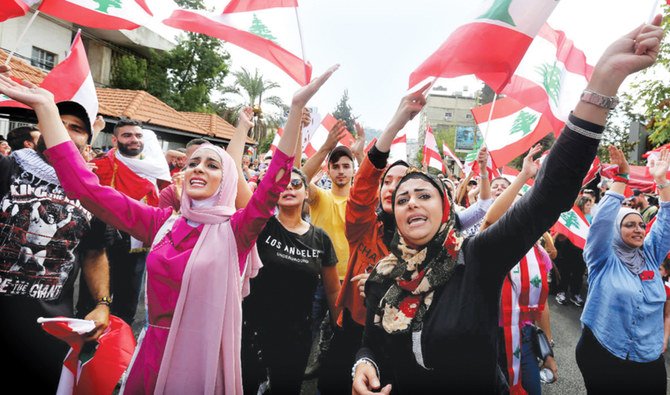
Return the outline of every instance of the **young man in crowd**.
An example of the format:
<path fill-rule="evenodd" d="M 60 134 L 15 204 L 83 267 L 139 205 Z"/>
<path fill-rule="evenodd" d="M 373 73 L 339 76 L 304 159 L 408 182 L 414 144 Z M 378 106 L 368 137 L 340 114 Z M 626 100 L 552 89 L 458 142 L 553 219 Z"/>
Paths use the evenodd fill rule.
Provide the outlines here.
<path fill-rule="evenodd" d="M 632 207 L 639 211 L 645 223 L 648 224 L 656 215 L 658 211 L 658 207 L 650 204 L 647 198 L 647 196 L 638 189 L 634 189 L 632 198 L 631 196 Z"/>
<path fill-rule="evenodd" d="M 40 132 L 36 127 L 28 126 L 22 126 L 9 131 L 7 138 L 8 143 L 12 151 L 17 151 L 24 148 L 29 148 L 34 150 L 40 137 Z"/>

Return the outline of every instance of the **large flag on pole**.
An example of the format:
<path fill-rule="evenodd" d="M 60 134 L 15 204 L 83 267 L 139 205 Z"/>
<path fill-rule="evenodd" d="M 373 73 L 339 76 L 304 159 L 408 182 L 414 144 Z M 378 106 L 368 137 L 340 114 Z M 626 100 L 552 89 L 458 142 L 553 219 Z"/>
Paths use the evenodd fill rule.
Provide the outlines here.
<path fill-rule="evenodd" d="M 423 151 L 423 164 L 427 167 L 431 167 L 443 173 L 447 171 L 439 153 L 437 143 L 433 133 L 432 128 L 428 126 L 425 132 L 425 139 Z"/>
<path fill-rule="evenodd" d="M 503 89 L 502 93 L 546 116 L 551 124 L 556 136 L 560 133 L 569 114 L 575 107 L 593 72 L 593 67 L 586 62 L 586 57 L 563 32 L 553 29 L 546 23 L 535 38 L 507 86 Z"/>
<path fill-rule="evenodd" d="M 0 22 L 13 18 L 23 16 L 26 14 L 30 7 L 30 5 L 25 2 L 21 0 L 2 0 L 0 3 Z"/>
<path fill-rule="evenodd" d="M 485 138 L 487 147 L 495 163 L 499 166 L 503 166 L 532 147 L 533 145 L 552 131 L 552 127 L 547 118 L 540 113 L 523 105 L 512 98 L 503 98 L 495 101 L 493 112 L 489 122 L 489 116 L 492 103 L 477 107 L 471 110 L 475 120 Z"/>
<path fill-rule="evenodd" d="M 54 95 L 55 102 L 72 101 L 81 105 L 86 111 L 91 122 L 95 120 L 98 110 L 98 102 L 97 95 L 80 33 L 77 33 L 71 47 L 69 55 L 55 67 L 48 74 L 39 86 L 49 91 Z M 0 107 L 9 107 L 28 108 L 27 106 L 0 95 Z"/>
<path fill-rule="evenodd" d="M 401 130 L 396 136 L 392 142 L 390 149 L 388 163 L 392 163 L 399 160 L 407 161 L 407 136 L 405 130 Z"/>
<path fill-rule="evenodd" d="M 228 42 L 264 58 L 278 67 L 301 85 L 306 85 L 311 79 L 311 65 L 304 60 L 301 34 L 297 18 L 297 0 L 261 0 L 249 1 L 233 0 L 227 5 L 222 14 L 218 15 L 201 11 L 181 9 L 175 10 L 169 18 L 164 20 L 164 24 L 183 30 L 205 34 Z"/>
<path fill-rule="evenodd" d="M 576 246 L 582 249 L 584 249 L 590 226 L 586 218 L 579 208 L 575 205 L 571 210 L 561 214 L 555 225 L 555 231 L 564 235 Z"/>
<path fill-rule="evenodd" d="M 112 30 L 118 30 L 122 29 L 129 30 L 135 29 L 148 23 L 153 16 L 144 0 L 43 0 L 39 8 L 41 12 L 87 27 Z"/>
<path fill-rule="evenodd" d="M 473 74 L 486 83 L 496 92 L 500 92 L 507 83 L 536 35 L 559 2 L 555 0 L 490 0 L 484 1 L 474 20 L 459 27 L 450 35 L 440 48 L 421 64 L 410 76 L 409 84 L 410 88 L 420 84 L 430 77 L 452 77 Z"/>

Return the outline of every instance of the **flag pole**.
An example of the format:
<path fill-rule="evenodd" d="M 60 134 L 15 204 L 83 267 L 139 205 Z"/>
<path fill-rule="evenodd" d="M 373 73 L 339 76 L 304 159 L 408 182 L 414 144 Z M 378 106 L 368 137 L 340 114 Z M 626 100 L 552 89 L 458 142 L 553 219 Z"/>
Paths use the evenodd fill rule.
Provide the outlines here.
<path fill-rule="evenodd" d="M 300 40 L 302 57 L 303 59 L 305 75 L 307 76 L 308 74 L 307 60 L 304 42 L 301 24 L 298 11 L 297 5 L 294 9 L 298 30 Z M 306 81 L 305 84 L 309 83 L 309 81 Z"/>
<path fill-rule="evenodd" d="M 40 12 L 39 10 L 36 10 L 26 25 L 18 39 L 16 44 L 13 50 L 9 53 L 5 62 L 5 66 L 9 65 L 12 57 L 13 57 L 16 52 L 18 48 L 18 46 L 22 41 L 25 35 Z"/>
<path fill-rule="evenodd" d="M 647 20 L 647 23 L 651 23 L 656 13 L 658 6 L 660 0 L 654 0 L 653 3 L 653 5 L 649 16 Z"/>
<path fill-rule="evenodd" d="M 498 92 L 494 92 L 494 97 L 492 102 L 491 103 L 491 108 L 488 117 L 486 128 L 484 132 L 482 146 L 486 146 L 486 138 L 488 135 L 490 124 L 497 99 Z"/>

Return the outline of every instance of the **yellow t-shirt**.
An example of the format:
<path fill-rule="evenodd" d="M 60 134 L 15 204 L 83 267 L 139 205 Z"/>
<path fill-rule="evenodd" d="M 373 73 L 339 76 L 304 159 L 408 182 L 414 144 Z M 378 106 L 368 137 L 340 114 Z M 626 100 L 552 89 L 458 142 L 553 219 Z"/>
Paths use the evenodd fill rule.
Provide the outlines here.
<path fill-rule="evenodd" d="M 345 277 L 349 255 L 349 245 L 345 233 L 345 218 L 347 197 L 334 196 L 330 190 L 326 190 L 316 187 L 317 192 L 310 204 L 310 216 L 312 224 L 324 230 L 330 238 L 334 247 L 338 260 L 337 271 L 341 281 Z"/>

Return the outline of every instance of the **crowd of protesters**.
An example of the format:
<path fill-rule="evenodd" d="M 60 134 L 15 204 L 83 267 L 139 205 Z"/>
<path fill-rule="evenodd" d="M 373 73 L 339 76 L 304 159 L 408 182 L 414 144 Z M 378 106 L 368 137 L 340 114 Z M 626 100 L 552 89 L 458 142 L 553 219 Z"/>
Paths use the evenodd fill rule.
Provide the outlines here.
<path fill-rule="evenodd" d="M 531 148 L 516 179 L 492 178 L 487 170 L 488 151 L 481 147 L 477 157 L 479 171 L 461 179 L 451 173 L 436 175 L 402 161 L 389 161 L 390 146 L 398 133 L 424 108 L 428 84 L 404 97 L 387 127 L 366 153 L 364 129 L 356 124 L 357 139 L 350 148 L 337 144 L 348 129 L 338 120 L 320 149 L 303 164 L 301 130 L 311 122 L 306 105 L 338 67 L 333 67 L 294 94 L 282 138 L 273 152 L 253 157 L 244 154 L 244 143 L 255 118 L 250 107 L 240 111 L 235 134 L 225 150 L 199 138 L 182 148 L 162 153 L 155 134 L 133 120 L 120 120 L 113 129 L 113 149 L 106 152 L 92 150 L 91 137 L 106 126 L 101 117 L 92 121 L 77 102 L 55 103 L 52 93 L 28 83 L 18 84 L 4 65 L 0 70 L 0 93 L 33 108 L 39 126 L 13 129 L 0 144 L 0 276 L 1 345 L 10 367 L 3 374 L 7 384 L 20 382 L 24 392 L 56 393 L 67 346 L 39 329 L 37 317 L 82 317 L 96 326 L 82 337 L 92 343 L 105 336 L 112 314 L 132 325 L 143 285 L 146 290 L 146 321 L 133 357 L 120 383 L 122 393 L 299 394 L 306 378 L 317 378 L 319 393 L 541 393 L 541 383 L 559 379 L 559 365 L 553 356 L 548 297 L 553 292 L 558 303 L 583 307 L 582 332 L 575 355 L 588 392 L 666 393 L 667 383 L 663 354 L 670 336 L 670 287 L 663 286 L 670 269 L 669 180 L 670 153 L 663 151 L 650 167 L 658 195 L 627 190 L 629 166 L 622 152 L 610 146 L 611 161 L 619 170 L 614 178 L 595 181 L 602 190 L 581 185 L 600 142 L 609 107 L 591 99 L 579 101 L 543 164 L 537 160 L 541 147 Z M 662 35 L 659 18 L 611 44 L 595 67 L 587 89 L 596 97 L 612 98 L 626 77 L 655 63 Z M 571 236 L 552 227 L 562 213 L 575 207 L 591 225 L 585 246 L 577 246 Z M 78 303 L 73 300 L 75 280 L 82 268 Z M 522 195 L 522 187 L 533 178 L 534 186 Z"/>

